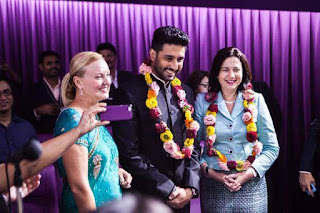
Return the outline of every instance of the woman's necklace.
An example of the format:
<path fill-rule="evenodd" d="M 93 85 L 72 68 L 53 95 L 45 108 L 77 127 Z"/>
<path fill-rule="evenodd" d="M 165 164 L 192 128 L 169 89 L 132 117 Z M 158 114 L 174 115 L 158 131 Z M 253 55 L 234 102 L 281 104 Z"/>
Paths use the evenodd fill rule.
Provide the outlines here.
<path fill-rule="evenodd" d="M 212 147 L 216 139 L 215 129 L 216 119 L 218 111 L 218 105 L 215 103 L 217 99 L 217 94 L 212 92 L 208 92 L 205 97 L 205 98 L 210 104 L 206 112 L 206 116 L 204 118 L 204 123 L 206 126 L 206 134 L 207 155 L 210 157 L 214 156 L 218 158 L 220 168 L 223 170 L 228 171 L 231 169 L 235 169 L 239 171 L 245 170 L 250 167 L 255 159 L 256 155 L 260 154 L 262 150 L 262 143 L 258 141 L 257 127 L 253 119 L 256 112 L 256 108 L 254 102 L 254 93 L 251 83 L 245 85 L 243 92 L 243 97 L 244 113 L 242 119 L 246 126 L 247 131 L 246 138 L 249 142 L 254 143 L 252 154 L 248 156 L 245 161 L 241 160 L 236 161 L 234 160 L 229 160 L 219 151 Z M 224 100 L 226 104 L 235 103 L 235 101 L 230 102 Z"/>
<path fill-rule="evenodd" d="M 139 68 L 139 72 L 144 75 L 147 84 L 149 88 L 146 101 L 146 106 L 150 109 L 149 113 L 151 118 L 156 121 L 155 125 L 156 133 L 160 134 L 160 138 L 163 143 L 163 147 L 166 152 L 169 153 L 172 158 L 178 159 L 191 158 L 191 155 L 194 149 L 194 138 L 196 137 L 199 126 L 197 122 L 193 120 L 192 116 L 191 116 L 194 110 L 193 105 L 189 104 L 186 98 L 186 94 L 181 85 L 181 81 L 176 77 L 171 83 L 173 93 L 178 97 L 178 104 L 184 113 L 185 117 L 185 122 L 187 129 L 186 135 L 187 137 L 184 142 L 184 146 L 181 151 L 178 144 L 174 142 L 172 133 L 165 122 L 160 119 L 162 114 L 160 108 L 158 107 L 157 96 L 159 93 L 160 88 L 157 82 L 153 81 L 150 74 L 152 71 L 151 67 L 144 63 L 143 62 Z"/>
<path fill-rule="evenodd" d="M 228 104 L 234 104 L 235 103 L 235 99 L 234 101 L 228 101 L 224 100 L 225 103 Z"/>

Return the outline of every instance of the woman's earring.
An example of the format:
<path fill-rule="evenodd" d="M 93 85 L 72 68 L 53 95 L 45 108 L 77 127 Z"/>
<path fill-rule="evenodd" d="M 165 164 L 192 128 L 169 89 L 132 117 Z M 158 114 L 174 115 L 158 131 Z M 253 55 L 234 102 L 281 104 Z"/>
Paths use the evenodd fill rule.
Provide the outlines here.
<path fill-rule="evenodd" d="M 83 89 L 81 87 L 80 92 L 80 96 L 84 95 L 83 94 Z"/>

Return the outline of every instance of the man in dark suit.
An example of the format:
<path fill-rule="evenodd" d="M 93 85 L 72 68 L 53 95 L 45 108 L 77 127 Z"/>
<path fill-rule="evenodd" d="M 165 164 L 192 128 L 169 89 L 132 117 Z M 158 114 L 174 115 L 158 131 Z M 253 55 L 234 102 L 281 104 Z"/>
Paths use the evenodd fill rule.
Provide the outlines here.
<path fill-rule="evenodd" d="M 139 75 L 116 91 L 115 104 L 132 104 L 133 119 L 126 121 L 113 122 L 113 130 L 114 138 L 118 146 L 120 157 L 120 162 L 123 167 L 133 175 L 132 188 L 137 191 L 161 198 L 166 201 L 169 206 L 175 209 L 175 212 L 190 212 L 190 199 L 196 197 L 199 189 L 199 176 L 200 166 L 198 162 L 200 151 L 199 143 L 195 143 L 195 149 L 192 153 L 191 158 L 186 158 L 178 160 L 171 157 L 163 148 L 164 144 L 160 139 L 155 129 L 155 121 L 149 116 L 149 110 L 146 106 L 148 87 L 143 75 Z M 186 135 L 186 126 L 184 122 L 184 114 L 178 104 L 178 98 L 173 94 L 172 87 L 170 83 L 182 69 L 189 38 L 187 34 L 179 29 L 174 27 L 160 27 L 154 33 L 151 48 L 149 52 L 150 56 L 152 69 L 151 78 L 159 85 L 160 89 L 157 99 L 158 105 L 162 113 L 161 120 L 165 122 L 173 134 L 175 142 L 182 148 Z M 187 100 L 191 105 L 194 101 L 192 91 L 188 86 L 182 84 Z"/>
<path fill-rule="evenodd" d="M 319 150 L 320 142 L 320 118 L 318 117 L 311 125 L 310 132 L 308 137 L 304 145 L 304 149 L 301 161 L 299 181 L 302 191 L 308 191 L 313 198 L 315 194 L 311 191 L 311 187 L 310 185 L 312 182 L 315 186 L 316 182 L 314 177 L 311 173 L 315 171 L 315 172 L 319 173 L 320 171 L 314 167 L 314 161 L 318 161 L 318 165 L 319 163 L 319 159 L 315 159 L 316 154 Z M 319 174 L 317 174 L 316 178 L 317 176 L 318 178 Z"/>
<path fill-rule="evenodd" d="M 107 101 L 108 104 L 112 104 L 115 92 L 116 89 L 123 84 L 130 81 L 134 75 L 132 73 L 125 71 L 121 71 L 117 70 L 117 59 L 116 50 L 114 46 L 110 43 L 102 43 L 97 46 L 96 52 L 102 55 L 105 60 L 109 66 L 112 83 L 110 87 L 109 97 Z"/>
<path fill-rule="evenodd" d="M 38 66 L 43 75 L 43 79 L 32 86 L 28 93 L 24 96 L 29 98 L 24 102 L 28 104 L 28 120 L 32 123 L 35 128 L 37 133 L 46 134 L 52 134 L 56 120 L 62 106 L 62 103 L 60 93 L 60 78 L 59 80 L 60 68 L 59 56 L 57 53 L 50 50 L 48 50 L 41 53 Z"/>

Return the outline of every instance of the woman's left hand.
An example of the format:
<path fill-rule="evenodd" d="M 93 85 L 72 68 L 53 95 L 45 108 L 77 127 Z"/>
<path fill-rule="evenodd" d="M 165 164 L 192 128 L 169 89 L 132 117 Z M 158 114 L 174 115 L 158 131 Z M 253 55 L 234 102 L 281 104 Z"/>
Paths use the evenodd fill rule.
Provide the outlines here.
<path fill-rule="evenodd" d="M 246 171 L 233 174 L 228 175 L 226 178 L 229 179 L 233 179 L 234 181 L 233 185 L 231 187 L 234 191 L 238 191 L 240 190 L 242 185 L 249 180 L 253 179 L 254 177 L 252 173 L 250 171 L 246 170 Z"/>
<path fill-rule="evenodd" d="M 118 172 L 119 176 L 120 182 L 121 187 L 126 188 L 130 188 L 131 186 L 132 178 L 131 174 L 127 172 L 127 171 L 122 168 L 119 168 Z"/>

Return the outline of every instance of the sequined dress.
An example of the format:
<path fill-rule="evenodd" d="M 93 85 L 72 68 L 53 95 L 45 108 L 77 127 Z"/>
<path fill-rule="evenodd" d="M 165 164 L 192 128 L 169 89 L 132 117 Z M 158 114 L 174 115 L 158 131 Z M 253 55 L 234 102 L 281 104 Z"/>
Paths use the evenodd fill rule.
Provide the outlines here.
<path fill-rule="evenodd" d="M 119 182 L 118 169 L 118 149 L 113 139 L 104 126 L 96 127 L 96 128 L 79 138 L 75 143 L 88 149 L 88 177 L 89 183 L 95 198 L 96 206 L 98 207 L 103 204 L 115 199 L 121 199 L 122 194 Z M 57 136 L 72 129 L 77 126 L 81 118 L 81 114 L 73 108 L 67 108 L 61 112 L 57 120 L 55 127 L 54 136 Z M 76 204 L 68 182 L 66 172 L 63 166 L 62 157 L 58 161 L 59 174 L 63 177 L 64 181 L 61 203 L 60 204 L 60 212 L 78 212 Z"/>

